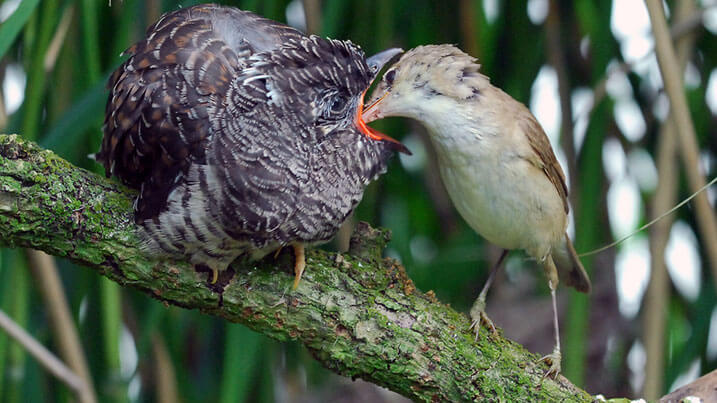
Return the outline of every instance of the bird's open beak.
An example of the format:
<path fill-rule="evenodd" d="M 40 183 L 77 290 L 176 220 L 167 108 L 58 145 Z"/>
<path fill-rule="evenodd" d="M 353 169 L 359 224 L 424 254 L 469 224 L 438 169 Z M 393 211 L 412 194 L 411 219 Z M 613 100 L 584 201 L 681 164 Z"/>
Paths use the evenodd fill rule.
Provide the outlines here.
<path fill-rule="evenodd" d="M 374 129 L 368 126 L 364 120 L 363 102 L 363 98 L 365 95 L 365 90 L 361 98 L 357 112 L 356 121 L 358 126 L 362 133 L 373 140 L 390 142 L 391 146 L 395 150 L 409 155 L 413 155 L 408 148 L 398 141 L 389 136 Z M 371 106 L 375 105 L 378 101 L 372 104 Z"/>
<path fill-rule="evenodd" d="M 365 122 L 371 122 L 383 118 L 378 113 L 378 109 L 374 108 L 390 93 L 390 88 L 387 88 L 383 94 L 379 97 L 372 101 L 367 107 L 363 109 L 363 113 L 362 118 Z M 374 99 L 376 97 L 375 90 L 373 96 Z"/>
<path fill-rule="evenodd" d="M 366 92 L 365 90 L 361 97 L 359 106 L 357 112 L 356 121 L 359 128 L 366 136 L 374 140 L 381 141 L 388 141 L 394 150 L 410 155 L 412 154 L 403 144 L 387 135 L 376 130 L 368 126 L 364 120 L 364 115 L 363 100 Z M 391 48 L 378 53 L 366 59 L 366 63 L 374 74 L 374 78 L 383 67 L 387 63 L 397 55 L 403 53 L 403 50 L 399 48 Z"/>

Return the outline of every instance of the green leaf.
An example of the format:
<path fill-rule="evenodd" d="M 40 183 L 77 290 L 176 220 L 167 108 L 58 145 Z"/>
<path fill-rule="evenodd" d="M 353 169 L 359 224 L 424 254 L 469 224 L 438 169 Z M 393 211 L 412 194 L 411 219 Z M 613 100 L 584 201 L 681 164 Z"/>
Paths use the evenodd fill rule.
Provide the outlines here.
<path fill-rule="evenodd" d="M 25 25 L 29 19 L 37 5 L 39 4 L 39 0 L 23 0 L 15 11 L 0 27 L 0 60 L 2 58 L 15 40 L 20 31 Z"/>
<path fill-rule="evenodd" d="M 76 150 L 81 138 L 87 132 L 85 131 L 91 127 L 96 123 L 94 117 L 102 116 L 106 99 L 105 80 L 101 80 L 82 95 L 47 133 L 40 142 L 43 146 L 53 150 L 58 154 L 64 157 Z"/>

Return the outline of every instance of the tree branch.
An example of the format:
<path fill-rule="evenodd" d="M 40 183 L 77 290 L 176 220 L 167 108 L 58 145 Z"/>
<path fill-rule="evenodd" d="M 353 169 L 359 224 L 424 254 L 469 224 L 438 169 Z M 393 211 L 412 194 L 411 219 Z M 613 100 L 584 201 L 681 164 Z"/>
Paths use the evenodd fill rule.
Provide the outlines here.
<path fill-rule="evenodd" d="M 432 294 L 417 291 L 399 263 L 394 260 L 380 258 L 390 233 L 361 223 L 352 239 L 349 254 L 343 255 L 317 250 L 308 252 L 306 272 L 298 289 L 291 292 L 292 264 L 289 253 L 257 262 L 235 262 L 230 270 L 222 273 L 217 284 L 209 286 L 206 273 L 200 273 L 187 263 L 153 259 L 140 253 L 132 217 L 132 201 L 136 193 L 102 177 L 73 166 L 50 152 L 15 135 L 0 135 L 0 242 L 2 246 L 35 248 L 91 268 L 121 285 L 136 288 L 159 300 L 243 324 L 258 332 L 280 340 L 297 339 L 328 369 L 345 376 L 365 379 L 419 401 L 448 400 L 554 401 L 558 400 L 591 401 L 591 397 L 562 377 L 555 380 L 541 378 L 548 367 L 536 363 L 537 357 L 510 340 L 485 334 L 475 343 L 466 316 L 435 300 Z"/>

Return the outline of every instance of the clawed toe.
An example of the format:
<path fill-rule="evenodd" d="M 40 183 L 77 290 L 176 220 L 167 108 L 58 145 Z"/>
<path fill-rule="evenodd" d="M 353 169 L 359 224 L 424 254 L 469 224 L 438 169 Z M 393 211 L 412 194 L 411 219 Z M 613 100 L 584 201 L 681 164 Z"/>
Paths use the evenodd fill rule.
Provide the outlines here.
<path fill-rule="evenodd" d="M 552 353 L 545 356 L 539 359 L 538 362 L 545 362 L 549 364 L 549 368 L 547 372 L 543 376 L 543 378 L 548 377 L 555 379 L 561 372 L 561 353 L 559 349 L 555 349 Z"/>
<path fill-rule="evenodd" d="M 475 341 L 479 340 L 479 335 L 480 325 L 485 324 L 490 330 L 492 335 L 497 335 L 498 333 L 495 326 L 493 322 L 487 315 L 484 310 L 477 310 L 473 309 L 471 312 L 472 323 L 469 329 L 473 329 L 475 333 Z"/>

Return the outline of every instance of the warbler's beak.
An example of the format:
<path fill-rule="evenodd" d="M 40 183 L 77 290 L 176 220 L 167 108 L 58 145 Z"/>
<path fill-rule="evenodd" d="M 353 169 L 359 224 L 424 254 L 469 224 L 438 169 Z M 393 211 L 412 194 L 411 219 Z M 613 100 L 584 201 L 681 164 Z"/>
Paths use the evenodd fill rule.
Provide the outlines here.
<path fill-rule="evenodd" d="M 379 87 L 375 89 L 368 106 L 363 109 L 363 113 L 362 117 L 365 122 L 370 122 L 383 118 L 379 113 L 379 108 L 376 108 L 377 105 L 389 95 L 390 88 L 383 88 Z M 379 92 L 383 90 L 383 94 L 378 95 L 377 92 Z"/>
<path fill-rule="evenodd" d="M 372 128 L 367 125 L 364 119 L 363 102 L 365 91 L 363 93 L 358 107 L 356 119 L 357 124 L 362 133 L 373 140 L 389 142 L 392 148 L 396 151 L 404 153 L 408 155 L 412 155 L 411 151 L 401 143 L 391 137 Z"/>
<path fill-rule="evenodd" d="M 367 64 L 373 73 L 374 78 L 382 68 L 387 63 L 397 55 L 403 53 L 403 49 L 397 48 L 390 48 L 374 55 L 366 59 Z"/>
<path fill-rule="evenodd" d="M 361 97 L 357 111 L 356 122 L 361 132 L 371 139 L 378 141 L 387 141 L 393 150 L 409 155 L 413 155 L 403 144 L 387 135 L 376 130 L 368 126 L 364 119 L 364 114 L 363 101 L 366 90 Z M 384 65 L 396 56 L 404 52 L 399 48 L 391 48 L 378 53 L 366 59 L 366 62 L 375 78 Z"/>

